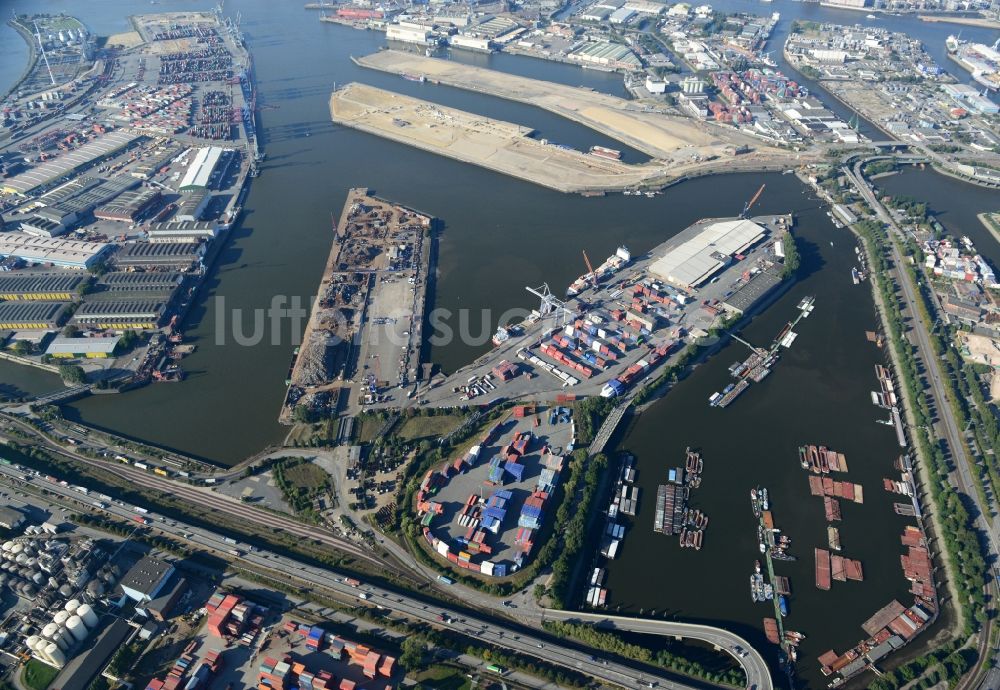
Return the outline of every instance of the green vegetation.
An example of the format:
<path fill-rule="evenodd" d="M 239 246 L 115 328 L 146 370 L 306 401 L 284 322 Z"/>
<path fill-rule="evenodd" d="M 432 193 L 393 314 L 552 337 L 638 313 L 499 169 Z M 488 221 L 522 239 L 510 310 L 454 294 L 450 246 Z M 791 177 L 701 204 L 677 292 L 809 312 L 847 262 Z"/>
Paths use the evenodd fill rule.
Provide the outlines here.
<path fill-rule="evenodd" d="M 885 672 L 868 686 L 872 690 L 896 690 L 921 677 L 921 680 L 913 687 L 924 690 L 943 684 L 950 688 L 974 665 L 977 655 L 974 649 L 959 649 L 959 643 L 953 641 L 913 660 L 892 671 Z"/>
<path fill-rule="evenodd" d="M 142 641 L 136 640 L 119 649 L 114 655 L 108 665 L 106 671 L 111 675 L 120 678 L 130 669 L 139 656 L 145 645 Z"/>
<path fill-rule="evenodd" d="M 471 681 L 466 677 L 463 668 L 441 664 L 437 664 L 419 673 L 410 675 L 416 682 L 415 689 L 438 690 L 471 690 Z"/>
<path fill-rule="evenodd" d="M 14 354 L 20 356 L 26 356 L 31 354 L 33 350 L 33 347 L 31 343 L 25 340 L 18 340 L 9 348 Z"/>
<path fill-rule="evenodd" d="M 318 420 L 318 416 L 312 408 L 303 404 L 299 404 L 294 407 L 292 415 L 293 420 L 297 423 L 304 424 L 312 424 Z"/>
<path fill-rule="evenodd" d="M 565 499 L 557 510 L 554 532 L 539 552 L 536 563 L 552 557 L 548 551 L 558 551 L 558 555 L 552 564 L 549 585 L 549 594 L 554 608 L 565 608 L 569 605 L 570 587 L 574 569 L 586 542 L 588 519 L 591 513 L 590 509 L 608 460 L 603 453 L 595 455 L 589 462 L 586 449 L 577 449 L 573 454 L 570 463 Z M 579 501 L 574 500 L 579 489 Z"/>
<path fill-rule="evenodd" d="M 32 657 L 25 665 L 21 677 L 21 681 L 27 690 L 46 690 L 59 674 L 59 670 Z"/>
<path fill-rule="evenodd" d="M 800 256 L 794 235 L 789 231 L 784 236 L 782 240 L 782 246 L 784 251 L 785 257 L 783 261 L 782 278 L 787 279 L 793 277 L 800 266 Z"/>
<path fill-rule="evenodd" d="M 863 167 L 863 175 L 868 176 L 882 174 L 895 171 L 898 169 L 898 162 L 894 159 L 888 160 L 879 160 L 866 163 Z"/>
<path fill-rule="evenodd" d="M 399 437 L 407 441 L 411 441 L 426 438 L 432 438 L 449 434 L 459 427 L 464 418 L 462 414 L 438 414 L 431 416 L 415 416 L 407 419 L 397 433 Z M 428 412 L 434 409 L 429 408 Z"/>
<path fill-rule="evenodd" d="M 412 635 L 406 637 L 402 644 L 401 655 L 398 662 L 407 670 L 418 670 L 423 668 L 422 662 L 427 646 L 427 641 L 425 637 L 421 635 Z"/>
<path fill-rule="evenodd" d="M 119 348 L 123 351 L 128 351 L 138 343 L 139 339 L 139 334 L 135 331 L 130 329 L 124 331 L 121 336 L 116 349 Z"/>
<path fill-rule="evenodd" d="M 577 403 L 574 407 L 574 418 L 577 433 L 576 444 L 581 447 L 590 445 L 604 420 L 617 403 L 613 398 L 605 398 L 597 396 L 591 396 Z"/>
<path fill-rule="evenodd" d="M 801 65 L 796 68 L 802 75 L 810 79 L 814 80 L 818 80 L 822 78 L 822 73 L 817 69 L 809 65 Z"/>
<path fill-rule="evenodd" d="M 886 205 L 890 207 L 904 212 L 913 219 L 918 222 L 922 222 L 927 220 L 928 206 L 926 202 L 920 201 L 913 197 L 906 195 L 897 195 L 899 196 L 887 197 L 885 200 Z"/>
<path fill-rule="evenodd" d="M 889 340 L 900 364 L 902 382 L 908 394 L 916 424 L 911 430 L 920 455 L 926 462 L 929 479 L 927 488 L 943 530 L 938 539 L 943 549 L 958 597 L 955 603 L 960 610 L 964 624 L 963 637 L 968 637 L 986 621 L 985 584 L 985 565 L 974 530 L 971 517 L 961 499 L 949 482 L 950 467 L 940 443 L 931 440 L 929 433 L 932 414 L 921 384 L 921 369 L 915 354 L 915 348 L 904 336 L 904 321 L 896 294 L 896 287 L 889 276 L 890 265 L 887 256 L 889 239 L 881 223 L 873 220 L 863 220 L 854 226 L 865 245 L 866 251 L 872 262 L 872 275 L 885 306 Z"/>
<path fill-rule="evenodd" d="M 78 365 L 59 365 L 59 373 L 63 381 L 68 384 L 80 385 L 86 382 L 86 374 L 82 367 Z"/>
<path fill-rule="evenodd" d="M 314 500 L 329 491 L 331 479 L 325 471 L 303 458 L 279 458 L 273 462 L 271 469 L 275 483 L 281 491 L 284 498 L 294 511 L 315 521 L 320 518 L 313 508 Z"/>
<path fill-rule="evenodd" d="M 645 663 L 652 664 L 686 675 L 706 680 L 712 683 L 742 687 L 746 686 L 745 674 L 738 668 L 731 668 L 724 672 L 711 672 L 699 663 L 671 653 L 665 650 L 654 651 L 645 646 L 627 642 L 613 632 L 601 631 L 590 625 L 556 621 L 546 621 L 542 624 L 545 630 L 561 637 L 579 640 L 589 646 L 600 650 Z"/>

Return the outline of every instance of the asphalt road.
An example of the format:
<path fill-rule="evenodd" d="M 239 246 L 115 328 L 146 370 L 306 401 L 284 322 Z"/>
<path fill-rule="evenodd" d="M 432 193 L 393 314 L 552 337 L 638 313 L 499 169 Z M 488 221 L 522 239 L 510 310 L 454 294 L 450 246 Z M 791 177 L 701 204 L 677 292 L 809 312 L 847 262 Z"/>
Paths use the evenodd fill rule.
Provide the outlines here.
<path fill-rule="evenodd" d="M 351 600 L 403 614 L 411 618 L 454 631 L 485 642 L 566 668 L 584 673 L 597 679 L 627 688 L 665 688 L 669 690 L 694 690 L 694 687 L 611 660 L 603 659 L 588 653 L 553 643 L 549 639 L 511 631 L 502 624 L 448 608 L 428 603 L 363 583 L 357 586 L 350 584 L 344 576 L 327 569 L 310 566 L 281 555 L 244 544 L 228 542 L 220 535 L 149 512 L 141 514 L 117 501 L 103 510 L 108 514 L 125 519 L 146 518 L 157 530 L 180 540 L 184 540 L 211 550 L 227 553 L 235 549 L 243 553 L 236 559 L 263 569 L 278 571 L 315 587 L 321 587 Z M 13 466 L 0 465 L 0 479 L 17 487 L 11 480 L 29 481 L 67 499 L 89 503 L 99 502 L 91 496 L 85 496 L 72 488 L 48 481 L 41 477 L 33 477 Z"/>

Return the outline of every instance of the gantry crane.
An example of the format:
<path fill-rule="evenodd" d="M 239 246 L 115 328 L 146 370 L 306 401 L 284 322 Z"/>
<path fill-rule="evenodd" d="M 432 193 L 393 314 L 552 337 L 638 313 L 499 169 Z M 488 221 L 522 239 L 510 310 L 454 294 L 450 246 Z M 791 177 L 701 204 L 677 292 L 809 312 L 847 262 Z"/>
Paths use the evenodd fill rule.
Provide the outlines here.
<path fill-rule="evenodd" d="M 763 183 L 754 196 L 752 197 L 750 201 L 746 203 L 740 215 L 740 219 L 744 219 L 748 218 L 750 209 L 754 206 L 762 194 L 764 190 L 766 185 Z"/>

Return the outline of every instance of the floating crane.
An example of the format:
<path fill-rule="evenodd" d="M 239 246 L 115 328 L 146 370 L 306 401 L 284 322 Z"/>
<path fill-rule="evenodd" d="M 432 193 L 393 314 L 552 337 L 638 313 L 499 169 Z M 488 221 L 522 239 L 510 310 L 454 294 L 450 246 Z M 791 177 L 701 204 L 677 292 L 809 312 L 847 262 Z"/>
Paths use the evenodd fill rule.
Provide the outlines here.
<path fill-rule="evenodd" d="M 583 257 L 590 276 L 591 276 L 593 285 L 596 289 L 598 285 L 597 277 L 587 254 L 585 250 L 583 250 Z"/>
<path fill-rule="evenodd" d="M 754 196 L 752 197 L 750 201 L 746 203 L 740 215 L 740 219 L 747 219 L 749 215 L 749 212 L 758 200 L 762 194 L 764 190 L 766 185 L 763 183 Z"/>

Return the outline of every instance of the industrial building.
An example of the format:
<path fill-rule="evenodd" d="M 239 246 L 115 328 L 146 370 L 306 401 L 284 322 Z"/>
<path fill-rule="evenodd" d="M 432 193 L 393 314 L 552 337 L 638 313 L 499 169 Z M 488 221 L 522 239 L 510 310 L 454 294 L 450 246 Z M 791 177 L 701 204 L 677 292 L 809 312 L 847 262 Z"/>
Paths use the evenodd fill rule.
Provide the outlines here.
<path fill-rule="evenodd" d="M 18 510 L 7 506 L 0 506 L 0 527 L 12 530 L 18 529 L 25 522 L 25 515 Z"/>
<path fill-rule="evenodd" d="M 141 242 L 126 244 L 116 255 L 115 260 L 118 266 L 124 268 L 167 268 L 175 270 L 186 270 L 199 263 L 204 256 L 205 244 L 185 243 L 163 243 Z"/>
<path fill-rule="evenodd" d="M 137 294 L 160 293 L 170 295 L 182 284 L 184 276 L 178 272 L 169 272 L 157 271 L 155 272 L 113 272 L 105 274 L 98 283 L 98 290 L 120 294 Z"/>
<path fill-rule="evenodd" d="M 157 558 L 146 556 L 136 563 L 121 580 L 119 584 L 124 595 L 138 604 L 145 604 L 157 597 L 175 571 L 174 566 L 167 562 Z"/>
<path fill-rule="evenodd" d="M 0 301 L 69 301 L 75 296 L 76 290 L 84 279 L 81 275 L 66 273 L 53 274 L 49 273 L 27 273 L 29 274 L 0 275 Z"/>
<path fill-rule="evenodd" d="M 431 42 L 432 32 L 427 28 L 420 26 L 413 26 L 397 24 L 390 24 L 386 30 L 386 38 L 389 40 L 425 45 Z"/>
<path fill-rule="evenodd" d="M 120 176 L 97 184 L 77 193 L 65 196 L 57 202 L 47 201 L 44 208 L 36 212 L 37 215 L 52 221 L 59 222 L 69 227 L 87 214 L 125 192 L 138 186 L 139 180 L 126 176 Z"/>
<path fill-rule="evenodd" d="M 96 219 L 133 223 L 158 203 L 161 197 L 160 191 L 153 188 L 143 188 L 124 192 L 111 201 L 98 207 L 93 211 Z"/>
<path fill-rule="evenodd" d="M 81 269 L 88 268 L 97 263 L 111 248 L 110 244 L 53 238 L 35 237 L 21 233 L 1 232 L 0 237 L 0 257 L 16 257 L 30 264 L 48 264 L 61 267 Z"/>
<path fill-rule="evenodd" d="M 11 330 L 50 330 L 59 327 L 62 316 L 67 303 L 63 302 L 37 302 L 0 302 L 0 329 Z"/>
<path fill-rule="evenodd" d="M 177 204 L 177 212 L 172 220 L 193 222 L 201 220 L 212 198 L 206 189 L 202 188 L 197 188 L 183 193 Z"/>
<path fill-rule="evenodd" d="M 178 189 L 182 191 L 209 188 L 217 169 L 224 170 L 220 166 L 231 152 L 221 147 L 210 146 L 199 149 L 185 174 L 181 180 Z"/>
<path fill-rule="evenodd" d="M 152 223 L 147 230 L 148 241 L 152 243 L 195 243 L 214 240 L 220 234 L 220 228 L 217 223 L 210 221 L 183 221 L 174 220 L 166 222 Z"/>
<path fill-rule="evenodd" d="M 66 152 L 23 173 L 0 182 L 4 192 L 26 195 L 33 191 L 115 154 L 135 141 L 140 137 L 121 131 L 117 131 L 102 135 L 77 149 Z"/>
<path fill-rule="evenodd" d="M 107 337 L 77 338 L 55 337 L 46 349 L 46 354 L 58 359 L 84 358 L 91 359 L 101 359 L 113 356 L 114 350 L 120 340 L 118 336 Z"/>
<path fill-rule="evenodd" d="M 642 68 L 642 64 L 638 57 L 626 46 L 600 40 L 586 43 L 566 55 L 568 59 L 577 62 L 597 65 L 614 69 L 636 70 Z"/>
<path fill-rule="evenodd" d="M 91 328 L 117 330 L 152 330 L 158 328 L 161 324 L 166 306 L 165 300 L 148 299 L 144 300 L 109 300 L 86 301 L 78 308 L 70 322 L 75 325 Z"/>
<path fill-rule="evenodd" d="M 40 215 L 33 215 L 20 221 L 19 228 L 23 233 L 38 237 L 45 237 L 52 238 L 64 234 L 68 229 L 67 225 L 61 222 L 51 220 L 44 218 Z"/>
<path fill-rule="evenodd" d="M 747 219 L 739 219 L 729 221 L 711 222 L 701 228 L 696 235 L 670 250 L 662 257 L 650 265 L 650 273 L 682 287 L 689 288 L 698 287 L 731 263 L 733 256 L 746 251 L 764 237 L 767 231 L 763 226 Z"/>

